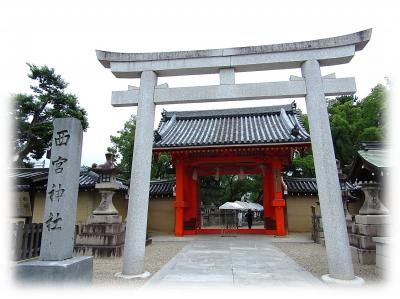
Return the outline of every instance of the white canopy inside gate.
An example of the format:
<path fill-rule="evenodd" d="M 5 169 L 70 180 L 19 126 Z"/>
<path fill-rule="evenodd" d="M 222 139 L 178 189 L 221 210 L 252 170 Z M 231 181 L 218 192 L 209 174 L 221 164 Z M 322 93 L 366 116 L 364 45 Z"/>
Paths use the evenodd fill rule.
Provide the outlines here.
<path fill-rule="evenodd" d="M 237 204 L 234 202 L 226 202 L 218 208 L 221 210 L 243 210 L 243 207 L 242 206 Z"/>
<path fill-rule="evenodd" d="M 226 202 L 218 208 L 220 209 L 223 210 L 221 209 L 227 210 L 225 209 L 234 210 L 247 210 L 249 209 L 257 211 L 263 211 L 264 209 L 262 205 L 256 203 L 237 201 L 233 202 Z"/>

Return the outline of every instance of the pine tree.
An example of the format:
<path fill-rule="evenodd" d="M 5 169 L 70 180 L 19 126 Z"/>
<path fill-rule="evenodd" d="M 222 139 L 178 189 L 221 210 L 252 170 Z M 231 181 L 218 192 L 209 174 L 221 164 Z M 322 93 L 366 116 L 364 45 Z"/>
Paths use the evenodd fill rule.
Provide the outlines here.
<path fill-rule="evenodd" d="M 51 146 L 52 129 L 52 123 L 55 118 L 74 117 L 81 121 L 83 129 L 86 130 L 88 126 L 87 114 L 85 110 L 80 107 L 76 96 L 65 91 L 68 85 L 60 75 L 56 74 L 54 69 L 46 66 L 39 67 L 33 64 L 27 64 L 29 67 L 28 77 L 36 82 L 30 88 L 33 94 L 17 94 L 12 97 L 14 106 L 12 112 L 15 122 L 14 150 L 16 155 L 14 161 L 17 167 L 28 167 L 32 166 L 30 158 L 37 160 L 43 157 L 47 149 Z"/>

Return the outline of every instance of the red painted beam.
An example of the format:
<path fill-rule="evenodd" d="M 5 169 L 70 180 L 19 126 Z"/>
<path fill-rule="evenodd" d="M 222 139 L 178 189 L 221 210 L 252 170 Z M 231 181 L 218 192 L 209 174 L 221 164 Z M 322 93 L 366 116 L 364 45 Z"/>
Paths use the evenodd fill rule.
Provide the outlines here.
<path fill-rule="evenodd" d="M 301 149 L 304 148 L 311 148 L 311 142 L 301 142 L 297 143 L 275 144 L 271 144 L 267 145 L 265 144 L 243 145 L 236 145 L 226 146 L 222 145 L 208 146 L 203 146 L 199 147 L 193 146 L 177 148 L 170 147 L 164 148 L 153 148 L 153 152 L 171 152 L 180 153 L 184 152 L 187 153 L 192 152 L 203 153 L 235 151 L 239 151 L 243 152 L 250 151 L 276 151 L 283 150 L 287 151 L 293 148 Z"/>

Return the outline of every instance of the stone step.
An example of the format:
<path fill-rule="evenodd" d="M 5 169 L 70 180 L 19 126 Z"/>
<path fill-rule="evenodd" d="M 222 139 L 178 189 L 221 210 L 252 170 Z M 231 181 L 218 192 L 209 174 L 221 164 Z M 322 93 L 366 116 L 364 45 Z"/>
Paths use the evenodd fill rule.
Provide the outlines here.
<path fill-rule="evenodd" d="M 86 222 L 86 224 L 118 224 L 122 223 L 122 217 L 118 215 L 93 215 L 89 216 Z"/>
<path fill-rule="evenodd" d="M 121 257 L 123 254 L 124 245 L 114 246 L 105 246 L 85 245 L 78 245 L 74 246 L 74 253 L 79 256 L 83 256 L 106 257 Z"/>
<path fill-rule="evenodd" d="M 386 224 L 386 225 L 390 224 L 390 215 L 356 215 L 355 218 L 355 223 L 360 224 L 369 224 L 382 225 Z"/>
<path fill-rule="evenodd" d="M 388 271 L 393 263 L 392 255 L 393 253 L 390 247 L 394 245 L 393 244 L 392 238 L 384 237 L 374 237 L 373 239 L 376 243 L 376 270 L 380 275 L 385 276 L 387 275 Z"/>
<path fill-rule="evenodd" d="M 121 223 L 117 224 L 82 224 L 78 226 L 78 233 L 81 234 L 100 234 L 102 235 L 107 234 L 115 234 L 120 233 L 125 231 L 125 223 Z"/>
<path fill-rule="evenodd" d="M 366 236 L 354 234 L 348 234 L 349 238 L 350 244 L 351 245 L 358 248 L 375 250 L 376 246 L 375 242 L 373 241 L 371 236 Z"/>
<path fill-rule="evenodd" d="M 84 234 L 80 234 L 76 235 L 75 244 L 78 245 L 83 245 L 104 246 L 114 246 L 123 244 L 125 240 L 125 233 L 119 233 L 121 234 L 109 235 L 102 235 Z"/>
<path fill-rule="evenodd" d="M 388 236 L 388 225 L 370 224 L 360 224 L 354 223 L 352 226 L 352 233 L 367 236 Z"/>
<path fill-rule="evenodd" d="M 106 257 L 121 257 L 123 254 L 124 246 L 123 242 L 122 244 L 114 245 L 98 245 L 90 244 L 92 245 L 84 244 L 75 244 L 74 249 L 74 254 L 79 256 L 83 256 Z M 152 243 L 152 239 L 148 237 L 146 240 L 145 245 L 146 246 L 150 245 Z"/>
<path fill-rule="evenodd" d="M 376 251 L 374 250 L 362 249 L 352 246 L 350 246 L 353 261 L 363 265 L 375 265 L 376 261 Z"/>

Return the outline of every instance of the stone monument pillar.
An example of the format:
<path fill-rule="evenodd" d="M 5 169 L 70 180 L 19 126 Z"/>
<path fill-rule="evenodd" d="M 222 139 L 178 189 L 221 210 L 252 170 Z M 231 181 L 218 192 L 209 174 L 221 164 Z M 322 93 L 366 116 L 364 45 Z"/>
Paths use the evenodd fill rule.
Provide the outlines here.
<path fill-rule="evenodd" d="M 359 214 L 355 216 L 355 223 L 353 223 L 349 236 L 352 254 L 354 258 L 361 264 L 376 264 L 376 244 L 372 237 L 388 237 L 388 226 L 390 223 L 390 218 L 388 209 L 380 202 L 379 194 L 380 184 L 376 182 L 364 182 L 360 183 L 365 197 L 363 206 L 359 209 Z"/>
<path fill-rule="evenodd" d="M 73 118 L 55 119 L 53 124 L 54 128 L 53 132 L 51 158 L 47 186 L 43 225 L 43 232 L 39 260 L 30 261 L 18 264 L 16 268 L 16 276 L 19 281 L 39 282 L 45 284 L 56 282 L 77 282 L 82 283 L 91 281 L 93 273 L 93 257 L 72 257 L 74 240 L 77 202 L 79 182 L 82 142 L 82 127 L 80 122 Z"/>
<path fill-rule="evenodd" d="M 88 218 L 85 224 L 79 226 L 74 249 L 77 254 L 82 255 L 91 255 L 101 257 L 118 257 L 123 254 L 123 250 L 125 238 L 125 223 L 114 206 L 112 200 L 114 194 L 120 187 L 116 180 L 117 169 L 114 163 L 114 154 L 106 153 L 106 162 L 95 168 L 94 171 L 99 174 L 99 182 L 95 185 L 95 189 L 100 191 L 101 201 L 99 205 Z"/>

